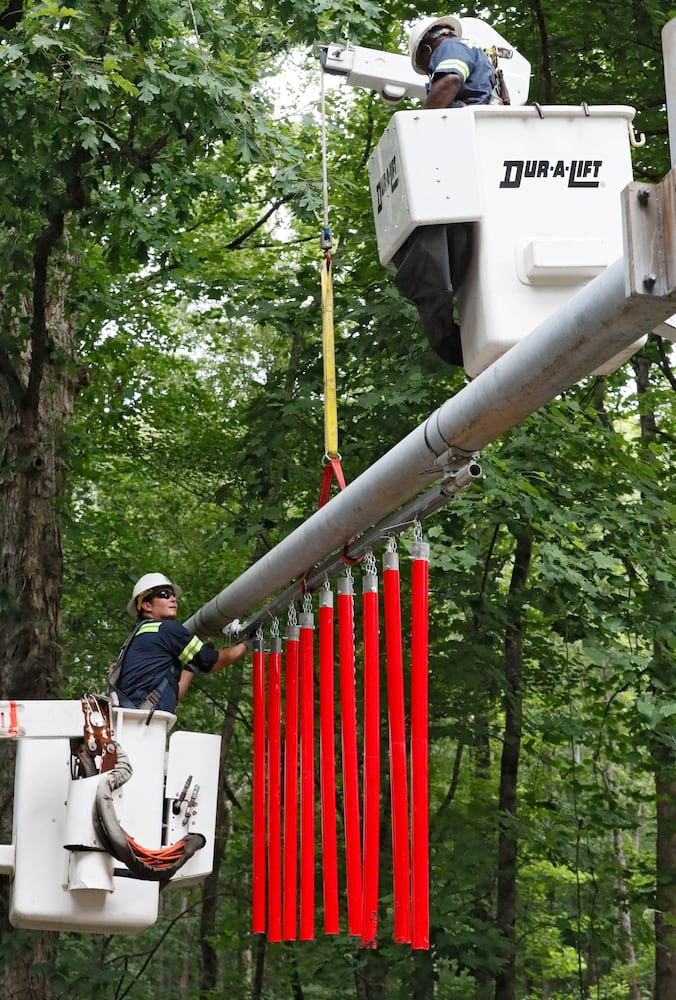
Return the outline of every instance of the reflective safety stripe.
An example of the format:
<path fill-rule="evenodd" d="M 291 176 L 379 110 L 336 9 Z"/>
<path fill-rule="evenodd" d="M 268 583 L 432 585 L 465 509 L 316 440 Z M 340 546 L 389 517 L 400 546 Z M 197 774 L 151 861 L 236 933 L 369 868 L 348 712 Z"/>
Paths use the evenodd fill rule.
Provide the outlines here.
<path fill-rule="evenodd" d="M 179 661 L 183 664 L 188 664 L 200 650 L 204 644 L 198 636 L 193 636 L 179 655 Z"/>
<path fill-rule="evenodd" d="M 138 635 L 149 633 L 156 633 L 159 629 L 162 623 L 159 621 L 150 620 L 140 625 L 136 633 Z"/>
<path fill-rule="evenodd" d="M 464 83 L 468 78 L 470 73 L 470 69 L 467 63 L 457 59 L 446 59 L 439 63 L 434 69 L 432 75 L 435 76 L 440 73 L 455 73 L 461 76 Z"/>

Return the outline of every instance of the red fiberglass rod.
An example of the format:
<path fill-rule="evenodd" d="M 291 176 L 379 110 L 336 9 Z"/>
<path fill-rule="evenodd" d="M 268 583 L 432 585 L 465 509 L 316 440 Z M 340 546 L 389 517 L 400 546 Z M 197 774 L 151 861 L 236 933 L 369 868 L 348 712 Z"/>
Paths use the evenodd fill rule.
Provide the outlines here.
<path fill-rule="evenodd" d="M 320 768 L 322 855 L 324 930 L 326 934 L 338 934 L 339 930 L 337 852 L 334 706 L 335 702 L 334 663 L 334 626 L 333 593 L 329 588 L 322 588 L 319 593 L 320 695 Z"/>
<path fill-rule="evenodd" d="M 363 822 L 363 894 L 361 936 L 361 947 L 375 949 L 377 945 L 380 818 L 380 699 L 379 690 L 378 579 L 373 553 L 369 551 L 366 555 L 362 602 L 364 650 L 364 772 L 363 795 L 364 799 Z"/>
<path fill-rule="evenodd" d="M 361 936 L 362 885 L 357 740 L 354 635 L 354 607 L 353 580 L 351 575 L 345 575 L 337 580 L 340 672 L 340 692 L 344 824 L 345 830 L 348 934 Z"/>
<path fill-rule="evenodd" d="M 253 851 L 252 868 L 253 872 L 252 897 L 252 933 L 265 933 L 266 847 L 266 773 L 265 698 L 265 656 L 262 640 L 256 637 L 253 654 Z"/>
<path fill-rule="evenodd" d="M 281 893 L 281 655 L 282 644 L 280 635 L 271 635 L 268 659 L 268 940 L 272 942 L 281 942 L 281 914 L 282 910 Z"/>
<path fill-rule="evenodd" d="M 282 935 L 284 940 L 296 940 L 297 888 L 298 864 L 297 856 L 298 836 L 298 757 L 299 667 L 299 626 L 289 623 L 286 634 L 286 641 L 284 764 L 284 832 L 283 855 L 283 908 Z"/>
<path fill-rule="evenodd" d="M 314 616 L 310 610 L 304 610 L 299 619 L 300 625 L 300 748 L 301 796 L 300 865 L 300 940 L 310 940 L 314 939 L 314 864 L 315 860 L 314 837 L 315 833 L 314 816 Z"/>
<path fill-rule="evenodd" d="M 411 775 L 412 893 L 412 948 L 417 949 L 429 949 L 429 916 L 428 793 L 428 603 L 429 545 L 417 539 L 412 546 L 412 618 L 411 641 Z"/>
<path fill-rule="evenodd" d="M 385 618 L 389 745 L 393 869 L 394 937 L 395 943 L 411 942 L 410 918 L 410 873 L 408 819 L 407 761 L 406 744 L 404 683 L 402 638 L 399 559 L 396 551 L 388 550 L 383 557 L 383 579 Z"/>

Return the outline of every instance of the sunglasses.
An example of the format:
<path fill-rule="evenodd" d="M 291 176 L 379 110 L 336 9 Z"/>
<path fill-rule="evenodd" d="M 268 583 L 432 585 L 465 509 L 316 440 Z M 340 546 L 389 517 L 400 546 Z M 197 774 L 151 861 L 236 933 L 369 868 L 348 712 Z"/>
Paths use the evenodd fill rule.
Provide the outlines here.
<path fill-rule="evenodd" d="M 175 596 L 174 591 L 169 589 L 163 589 L 152 592 L 151 599 L 158 598 L 165 600 Z"/>

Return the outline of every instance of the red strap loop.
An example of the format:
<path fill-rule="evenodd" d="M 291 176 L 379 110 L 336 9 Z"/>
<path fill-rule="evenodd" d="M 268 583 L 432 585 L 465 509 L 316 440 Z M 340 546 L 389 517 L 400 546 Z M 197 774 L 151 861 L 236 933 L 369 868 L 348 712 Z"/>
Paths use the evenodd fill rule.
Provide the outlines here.
<path fill-rule="evenodd" d="M 334 476 L 341 490 L 346 489 L 346 483 L 341 464 L 340 458 L 326 455 L 324 465 L 318 505 L 319 510 L 329 501 L 332 482 Z M 345 543 L 341 552 L 341 558 L 348 565 L 357 565 L 362 561 L 363 555 L 354 559 L 347 556 L 347 550 L 353 539 Z"/>
<path fill-rule="evenodd" d="M 340 458 L 336 457 L 326 456 L 326 461 L 324 465 L 318 505 L 318 509 L 324 506 L 329 500 L 331 487 L 334 476 L 341 490 L 345 489 L 346 484 L 340 460 Z"/>

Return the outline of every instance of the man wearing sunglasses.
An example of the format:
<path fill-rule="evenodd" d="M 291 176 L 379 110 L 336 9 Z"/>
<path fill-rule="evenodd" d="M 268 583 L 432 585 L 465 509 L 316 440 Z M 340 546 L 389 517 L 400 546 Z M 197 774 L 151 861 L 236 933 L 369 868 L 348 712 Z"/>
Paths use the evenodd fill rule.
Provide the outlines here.
<path fill-rule="evenodd" d="M 251 648 L 251 641 L 243 641 L 219 651 L 188 631 L 177 620 L 177 602 L 182 590 L 161 573 L 146 574 L 137 581 L 127 608 L 128 612 L 137 618 L 137 625 L 121 652 L 122 666 L 114 688 L 122 706 L 174 712 L 190 686 L 194 671 L 216 672 L 236 661 Z"/>

